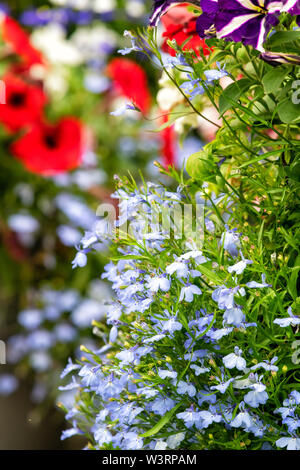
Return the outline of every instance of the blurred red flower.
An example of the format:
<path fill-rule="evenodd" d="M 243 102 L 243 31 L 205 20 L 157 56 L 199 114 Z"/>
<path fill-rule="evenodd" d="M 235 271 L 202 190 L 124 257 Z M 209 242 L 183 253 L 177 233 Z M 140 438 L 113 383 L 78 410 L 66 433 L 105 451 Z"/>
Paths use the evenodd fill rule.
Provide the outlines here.
<path fill-rule="evenodd" d="M 112 80 L 117 91 L 135 104 L 143 113 L 147 113 L 149 111 L 151 103 L 151 95 L 148 86 L 146 73 L 140 65 L 133 61 L 125 58 L 116 58 L 111 61 L 108 66 L 107 71 L 108 74 Z"/>
<path fill-rule="evenodd" d="M 169 166 L 176 166 L 176 134 L 174 128 L 174 124 L 165 128 L 160 131 L 161 143 L 161 150 L 163 161 L 163 165 L 167 170 Z M 162 115 L 162 124 L 167 123 L 169 119 L 169 115 Z"/>
<path fill-rule="evenodd" d="M 35 121 L 40 119 L 42 115 L 43 109 L 47 101 L 47 97 L 41 88 L 35 85 L 29 84 L 18 77 L 10 74 L 8 74 L 2 78 L 5 88 L 5 97 L 6 103 L 0 105 L 0 120 L 10 131 L 17 131 L 26 125 L 30 124 Z"/>
<path fill-rule="evenodd" d="M 186 7 L 187 3 L 182 5 L 179 5 L 172 8 L 162 17 L 162 22 L 165 28 L 165 31 L 162 36 L 166 38 L 162 46 L 162 50 L 168 53 L 172 56 L 175 56 L 176 52 L 167 43 L 167 41 L 175 39 L 178 45 L 180 46 L 190 37 L 191 39 L 183 46 L 183 50 L 193 50 L 198 57 L 200 54 L 200 50 L 203 50 L 204 55 L 209 55 L 212 49 L 207 46 L 204 40 L 199 37 L 196 30 L 196 23 L 197 17 L 195 17 L 193 13 L 189 12 Z"/>
<path fill-rule="evenodd" d="M 12 48 L 14 53 L 20 56 L 23 61 L 29 69 L 33 65 L 39 64 L 40 65 L 45 65 L 45 60 L 43 57 L 42 53 L 33 47 L 30 41 L 29 35 L 26 32 L 19 24 L 19 23 L 12 18 L 8 16 L 3 16 L 0 22 L 1 29 L 3 40 L 9 44 Z"/>
<path fill-rule="evenodd" d="M 37 123 L 33 124 L 31 128 L 25 132 L 25 134 L 12 144 L 11 149 L 13 155 L 22 162 L 28 170 L 45 176 L 49 176 L 74 169 L 81 163 L 84 144 L 84 129 L 82 123 L 74 117 L 67 117 L 62 119 L 57 124 Z"/>

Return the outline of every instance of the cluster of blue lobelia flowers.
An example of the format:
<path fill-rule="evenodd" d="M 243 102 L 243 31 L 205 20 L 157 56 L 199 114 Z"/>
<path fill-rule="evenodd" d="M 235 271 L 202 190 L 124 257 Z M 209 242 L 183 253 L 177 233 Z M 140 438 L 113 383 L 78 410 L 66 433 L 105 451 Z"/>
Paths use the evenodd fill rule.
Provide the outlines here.
<path fill-rule="evenodd" d="M 300 320 L 294 315 L 290 305 L 277 304 L 278 288 L 271 260 L 262 262 L 258 247 L 251 242 L 252 232 L 246 224 L 242 233 L 235 229 L 235 209 L 230 194 L 209 195 L 205 185 L 194 196 L 183 182 L 174 193 L 160 184 L 146 183 L 140 188 L 128 181 L 120 182 L 114 197 L 119 198 L 120 217 L 111 236 L 113 240 L 111 260 L 102 276 L 112 283 L 115 299 L 106 309 L 106 326 L 93 322 L 102 332 L 101 344 L 94 351 L 82 345 L 85 357 L 81 363 L 69 362 L 61 377 L 72 375 L 72 381 L 59 389 L 75 391 L 73 404 L 65 411 L 72 427 L 63 433 L 62 439 L 78 434 L 85 435 L 90 449 L 273 449 L 279 448 L 300 449 L 300 440 L 297 433 L 300 426 L 300 393 L 294 387 L 293 375 L 299 366 L 291 359 L 292 345 Z M 201 230 L 190 227 L 178 233 L 174 214 L 189 204 L 195 208 L 201 204 Z M 98 230 L 83 237 L 83 244 L 91 250 L 107 235 Z M 163 224 L 160 214 L 166 214 Z"/>

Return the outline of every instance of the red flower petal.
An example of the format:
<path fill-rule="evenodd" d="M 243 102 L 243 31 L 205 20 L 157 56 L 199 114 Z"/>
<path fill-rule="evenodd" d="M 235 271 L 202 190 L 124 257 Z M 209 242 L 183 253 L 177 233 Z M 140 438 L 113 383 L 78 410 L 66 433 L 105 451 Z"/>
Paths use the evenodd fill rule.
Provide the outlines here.
<path fill-rule="evenodd" d="M 18 77 L 10 74 L 3 77 L 2 80 L 5 86 L 5 90 L 6 104 L 0 104 L 0 120 L 10 131 L 17 131 L 26 125 L 30 124 L 35 121 L 40 119 L 42 115 L 43 109 L 47 101 L 47 98 L 42 89 L 38 86 L 29 84 Z"/>
<path fill-rule="evenodd" d="M 118 92 L 133 102 L 143 113 L 147 113 L 149 111 L 151 103 L 151 97 L 148 86 L 146 73 L 141 66 L 131 60 L 123 58 L 117 58 L 112 60 L 108 66 L 107 71 L 115 86 Z"/>
<path fill-rule="evenodd" d="M 166 39 L 162 46 L 162 50 L 168 53 L 172 56 L 175 56 L 176 52 L 167 44 L 167 40 L 171 40 L 175 39 L 178 45 L 181 46 L 188 38 L 192 38 L 184 45 L 183 50 L 193 50 L 198 57 L 200 54 L 200 50 L 203 50 L 204 55 L 209 55 L 212 50 L 206 44 L 204 40 L 200 38 L 196 30 L 196 18 L 193 13 L 189 12 L 186 8 L 186 4 L 173 7 L 161 18 L 165 28 L 163 35 Z"/>
<path fill-rule="evenodd" d="M 61 120 L 58 124 L 54 125 L 39 123 L 34 124 L 26 133 L 11 146 L 11 150 L 14 156 L 23 162 L 24 166 L 31 171 L 45 176 L 49 176 L 74 169 L 81 163 L 83 151 L 83 125 L 75 118 L 69 117 Z"/>
<path fill-rule="evenodd" d="M 2 20 L 1 25 L 2 35 L 4 41 L 10 44 L 13 49 L 14 53 L 20 56 L 29 68 L 30 67 L 36 64 L 40 64 L 45 65 L 45 61 L 42 54 L 31 45 L 30 39 L 28 35 L 14 19 L 6 15 Z"/>
<path fill-rule="evenodd" d="M 175 166 L 176 162 L 175 149 L 175 141 L 176 137 L 175 134 L 174 125 L 170 125 L 172 126 L 167 127 L 160 132 L 161 140 L 161 149 L 163 160 L 163 165 L 166 169 L 170 166 Z M 165 114 L 162 118 L 162 124 L 168 122 L 169 117 Z"/>

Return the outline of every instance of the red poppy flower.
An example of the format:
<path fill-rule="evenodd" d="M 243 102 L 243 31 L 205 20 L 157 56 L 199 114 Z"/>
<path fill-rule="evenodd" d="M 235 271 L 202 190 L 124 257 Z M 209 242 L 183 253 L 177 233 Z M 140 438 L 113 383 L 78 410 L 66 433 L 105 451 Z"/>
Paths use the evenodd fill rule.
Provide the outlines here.
<path fill-rule="evenodd" d="M 186 5 L 180 5 L 172 8 L 162 17 L 162 22 L 166 30 L 162 36 L 166 38 L 162 46 L 162 51 L 169 53 L 172 57 L 176 54 L 175 50 L 168 46 L 167 41 L 175 39 L 178 45 L 180 46 L 190 37 L 191 39 L 183 46 L 183 50 L 193 50 L 198 57 L 200 54 L 200 49 L 203 50 L 204 55 L 209 55 L 212 49 L 207 46 L 204 40 L 199 37 L 196 28 L 196 17 L 186 9 Z"/>
<path fill-rule="evenodd" d="M 9 44 L 12 48 L 15 54 L 19 55 L 25 64 L 29 67 L 36 64 L 45 65 L 45 61 L 42 54 L 31 45 L 30 39 L 28 35 L 14 19 L 8 16 L 4 16 L 0 22 L 3 40 Z"/>
<path fill-rule="evenodd" d="M 107 70 L 108 74 L 113 81 L 115 87 L 120 94 L 126 97 L 134 103 L 143 113 L 147 113 L 149 111 L 151 103 L 151 97 L 148 86 L 146 74 L 142 67 L 133 61 L 125 58 L 116 58 L 111 61 Z"/>
<path fill-rule="evenodd" d="M 45 176 L 50 176 L 76 168 L 81 163 L 83 151 L 83 126 L 76 118 L 66 117 L 56 124 L 35 123 L 28 131 L 11 146 L 12 154 L 21 161 L 28 170 Z"/>
<path fill-rule="evenodd" d="M 0 120 L 10 131 L 17 131 L 26 125 L 40 119 L 42 115 L 43 109 L 47 101 L 47 98 L 42 89 L 35 85 L 29 84 L 14 75 L 7 75 L 2 78 L 5 91 L 5 99 L 6 103 L 0 105 Z"/>

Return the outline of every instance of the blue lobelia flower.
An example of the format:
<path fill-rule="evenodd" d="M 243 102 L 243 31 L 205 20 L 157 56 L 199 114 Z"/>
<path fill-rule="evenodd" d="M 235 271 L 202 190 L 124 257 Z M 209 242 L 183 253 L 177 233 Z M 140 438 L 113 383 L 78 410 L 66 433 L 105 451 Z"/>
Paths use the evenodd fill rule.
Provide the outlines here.
<path fill-rule="evenodd" d="M 281 327 L 287 327 L 291 325 L 292 326 L 300 325 L 300 317 L 295 316 L 292 312 L 291 306 L 290 308 L 289 306 L 288 311 L 289 317 L 283 318 L 277 318 L 272 322 L 276 324 L 277 324 Z"/>
<path fill-rule="evenodd" d="M 208 410 L 203 410 L 198 413 L 199 421 L 196 426 L 200 429 L 206 428 L 212 424 L 214 422 L 220 422 L 222 418 L 222 416 L 218 414 L 210 407 L 212 409 Z"/>
<path fill-rule="evenodd" d="M 246 409 L 245 411 L 244 404 L 244 402 L 241 402 L 239 406 L 240 411 L 230 423 L 231 426 L 235 428 L 241 427 L 246 428 L 250 428 L 253 424 L 253 419 Z"/>
<path fill-rule="evenodd" d="M 235 305 L 234 304 L 234 294 L 238 293 L 239 287 L 238 285 L 236 288 L 228 288 L 224 285 L 220 287 L 213 291 L 212 295 L 212 299 L 218 303 L 218 307 L 221 309 L 233 309 Z"/>
<path fill-rule="evenodd" d="M 124 37 L 129 37 L 131 41 L 131 47 L 129 47 L 122 49 L 118 50 L 118 53 L 122 54 L 120 55 L 125 55 L 129 54 L 133 51 L 137 51 L 139 52 L 143 50 L 137 45 L 136 40 L 136 39 L 130 31 L 126 30 L 123 32 Z"/>
<path fill-rule="evenodd" d="M 280 407 L 273 412 L 281 414 L 282 418 L 282 419 L 286 419 L 288 416 L 292 416 L 294 414 L 295 408 L 294 406 L 290 405 L 286 407 Z"/>
<path fill-rule="evenodd" d="M 223 328 L 214 330 L 214 332 L 212 329 L 207 332 L 206 335 L 208 337 L 212 339 L 213 340 L 220 340 L 223 336 L 227 336 L 228 335 L 233 331 L 233 327 L 225 327 Z"/>
<path fill-rule="evenodd" d="M 204 74 L 206 78 L 206 84 L 210 85 L 211 84 L 216 80 L 218 80 L 226 76 L 228 76 L 228 72 L 225 69 L 225 64 L 222 69 L 219 62 L 216 62 L 218 69 L 213 69 L 204 71 Z"/>
<path fill-rule="evenodd" d="M 71 372 L 72 372 L 81 368 L 81 367 L 79 364 L 75 364 L 73 363 L 71 358 L 69 358 L 66 366 L 59 377 L 63 378 Z"/>
<path fill-rule="evenodd" d="M 18 388 L 18 383 L 19 385 L 17 378 L 15 377 L 11 374 L 2 374 L 0 378 L 0 396 L 7 396 L 11 394 Z"/>
<path fill-rule="evenodd" d="M 239 275 L 240 274 L 242 274 L 248 264 L 252 264 L 254 262 L 251 260 L 243 259 L 237 263 L 233 265 L 228 267 L 228 272 L 230 273 L 234 272 Z"/>
<path fill-rule="evenodd" d="M 300 450 L 300 438 L 294 437 L 282 437 L 276 441 L 276 446 L 282 448 L 287 447 L 287 450 Z"/>
<path fill-rule="evenodd" d="M 72 267 L 73 269 L 77 267 L 85 267 L 87 263 L 87 257 L 85 253 L 80 251 L 76 254 L 76 255 L 73 261 L 72 262 Z"/>
<path fill-rule="evenodd" d="M 155 399 L 151 404 L 151 411 L 162 416 L 163 415 L 175 407 L 175 402 L 170 398 L 164 396 L 160 396 Z"/>
<path fill-rule="evenodd" d="M 181 278 L 184 277 L 184 278 L 188 277 L 189 273 L 189 269 L 187 263 L 183 261 L 176 261 L 166 267 L 166 270 L 167 274 L 172 275 L 175 273 L 176 273 L 177 277 Z"/>
<path fill-rule="evenodd" d="M 127 103 L 126 104 L 121 106 L 114 111 L 110 112 L 110 114 L 114 116 L 118 116 L 122 115 L 128 110 L 137 110 L 137 109 L 134 105 Z"/>
<path fill-rule="evenodd" d="M 226 231 L 222 234 L 221 238 L 221 242 L 223 245 L 224 249 L 228 251 L 232 257 L 237 257 L 238 255 L 238 249 L 240 242 L 239 240 L 240 236 L 235 229 L 230 230 L 227 225 L 226 227 L 225 225 Z"/>
<path fill-rule="evenodd" d="M 187 74 L 189 80 L 186 81 L 179 87 L 184 90 L 187 95 L 189 95 L 190 99 L 192 99 L 196 96 L 201 95 L 204 93 L 204 88 L 198 83 L 200 83 L 200 79 L 195 79 L 190 75 L 192 74 Z"/>
<path fill-rule="evenodd" d="M 265 278 L 266 278 L 265 274 L 262 274 L 261 279 L 262 277 L 262 281 L 263 282 L 259 283 L 255 281 L 251 281 L 246 284 L 247 287 L 250 288 L 259 288 L 272 287 L 272 285 L 265 282 Z"/>
<path fill-rule="evenodd" d="M 147 276 L 147 278 L 146 278 L 148 281 L 146 285 L 149 290 L 156 293 L 160 290 L 164 291 L 165 292 L 169 291 L 169 290 L 171 286 L 171 281 L 164 275 L 160 275 L 158 276 L 153 276 L 155 277 Z"/>
<path fill-rule="evenodd" d="M 234 353 L 231 353 L 224 357 L 223 360 L 224 365 L 229 369 L 236 368 L 241 371 L 245 369 L 246 367 L 246 363 L 245 359 L 241 357 L 242 351 L 241 349 L 240 349 L 236 346 L 234 350 Z"/>
<path fill-rule="evenodd" d="M 180 380 L 178 384 L 177 391 L 180 395 L 184 394 L 188 394 L 190 397 L 194 397 L 196 394 L 196 388 L 191 384 L 184 381 Z"/>
<path fill-rule="evenodd" d="M 171 370 L 165 369 L 159 369 L 158 372 L 159 377 L 162 379 L 170 378 L 172 379 L 176 379 L 177 377 L 177 372 Z"/>
<path fill-rule="evenodd" d="M 282 423 L 287 425 L 288 427 L 288 431 L 291 433 L 295 432 L 300 426 L 300 419 L 295 415 L 291 416 L 290 416 L 283 419 Z"/>
<path fill-rule="evenodd" d="M 275 357 L 270 360 L 272 361 L 265 361 L 265 360 L 261 362 L 256 364 L 249 369 L 254 370 L 255 370 L 259 368 L 262 368 L 267 371 L 272 371 L 276 372 L 278 371 L 278 367 L 274 365 L 278 358 L 276 355 Z"/>
<path fill-rule="evenodd" d="M 112 434 L 107 430 L 105 426 L 101 425 L 97 425 L 93 426 L 92 430 L 94 433 L 94 437 L 99 446 L 103 446 L 103 444 L 109 444 L 112 440 Z"/>
<path fill-rule="evenodd" d="M 252 407 L 257 408 L 261 404 L 265 404 L 268 399 L 268 395 L 266 391 L 266 387 L 263 383 L 258 382 L 252 385 L 251 386 L 252 390 L 247 393 L 244 397 L 244 401 L 249 405 Z"/>
<path fill-rule="evenodd" d="M 173 315 L 166 310 L 164 310 L 164 316 L 162 316 L 158 317 L 152 320 L 156 321 L 159 320 L 158 324 L 157 326 L 161 329 L 163 333 L 167 332 L 172 334 L 173 333 L 182 329 L 182 324 L 176 320 L 178 314 L 174 315 Z"/>
<path fill-rule="evenodd" d="M 289 395 L 289 399 L 288 400 L 296 405 L 300 405 L 300 393 L 297 391 L 296 390 L 292 391 Z M 285 401 L 287 401 L 286 399 L 284 402 L 285 405 Z"/>
<path fill-rule="evenodd" d="M 199 375 L 210 371 L 210 369 L 206 367 L 205 368 L 201 362 L 201 367 L 197 365 L 193 364 L 189 367 L 192 369 L 193 369 L 196 376 L 200 376 Z"/>
<path fill-rule="evenodd" d="M 264 436 L 265 432 L 267 428 L 259 418 L 255 416 L 253 416 L 252 419 L 252 424 L 248 429 L 247 427 L 247 432 L 249 432 L 253 433 L 256 437 L 260 437 Z"/>
<path fill-rule="evenodd" d="M 221 393 L 224 394 L 229 386 L 232 381 L 233 383 L 234 379 L 235 378 L 231 378 L 227 380 L 224 380 L 224 378 L 222 374 L 222 378 L 216 377 L 216 379 L 219 383 L 219 385 L 215 385 L 210 387 L 211 390 L 217 390 Z"/>
<path fill-rule="evenodd" d="M 234 308 L 226 309 L 223 315 L 223 319 L 225 323 L 239 327 L 245 320 L 245 316 L 242 310 L 238 307 L 232 307 Z"/>
<path fill-rule="evenodd" d="M 134 403 L 126 403 L 118 409 L 116 419 L 119 419 L 119 422 L 123 424 L 131 425 L 135 420 L 136 416 L 145 410 L 141 407 L 137 407 Z"/>
<path fill-rule="evenodd" d="M 137 433 L 133 432 L 128 432 L 125 436 L 122 442 L 122 448 L 125 450 L 138 450 L 143 448 L 143 440 Z"/>
<path fill-rule="evenodd" d="M 198 414 L 193 408 L 194 407 L 191 407 L 184 412 L 179 413 L 176 415 L 178 419 L 182 419 L 184 422 L 185 426 L 189 429 L 197 423 L 199 419 Z"/>
<path fill-rule="evenodd" d="M 192 284 L 190 284 L 183 287 L 182 288 L 180 294 L 179 300 L 180 302 L 184 300 L 187 302 L 193 302 L 194 296 L 195 295 L 201 295 L 202 293 L 201 289 L 197 286 Z"/>

